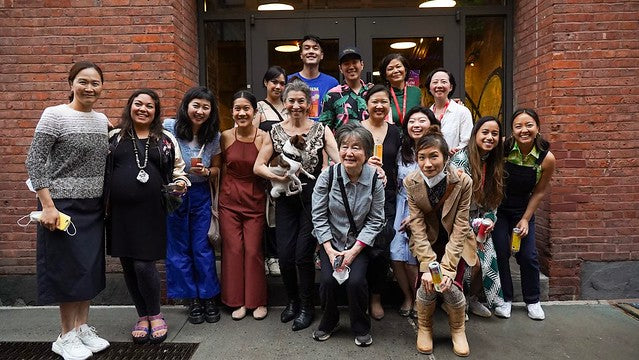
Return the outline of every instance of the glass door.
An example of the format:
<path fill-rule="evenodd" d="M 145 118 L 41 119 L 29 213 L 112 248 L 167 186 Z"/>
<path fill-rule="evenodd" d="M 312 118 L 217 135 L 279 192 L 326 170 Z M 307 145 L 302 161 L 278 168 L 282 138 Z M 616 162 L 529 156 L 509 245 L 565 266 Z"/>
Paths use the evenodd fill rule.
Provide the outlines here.
<path fill-rule="evenodd" d="M 357 44 L 360 49 L 365 60 L 363 78 L 374 83 L 382 83 L 383 81 L 379 73 L 379 65 L 382 59 L 389 53 L 400 53 L 410 62 L 409 75 L 409 85 L 420 86 L 424 101 L 427 105 L 431 103 L 425 82 L 428 73 L 435 68 L 444 66 L 454 74 L 458 84 L 453 96 L 463 98 L 463 60 L 460 49 L 460 34 L 461 28 L 455 20 L 455 14 L 448 15 L 409 17 L 361 17 L 356 19 L 357 37 Z"/>
<path fill-rule="evenodd" d="M 339 79 L 338 60 L 339 47 L 355 43 L 355 20 L 351 17 L 343 18 L 325 18 L 275 19 L 271 18 L 255 19 L 251 29 L 251 52 L 248 57 L 248 65 L 250 69 L 252 90 L 259 100 L 266 96 L 262 81 L 264 74 L 269 66 L 278 65 L 284 68 L 288 74 L 299 72 L 302 68 L 299 49 L 300 41 L 305 34 L 312 34 L 318 36 L 321 40 L 324 57 L 320 65 L 320 71 Z"/>

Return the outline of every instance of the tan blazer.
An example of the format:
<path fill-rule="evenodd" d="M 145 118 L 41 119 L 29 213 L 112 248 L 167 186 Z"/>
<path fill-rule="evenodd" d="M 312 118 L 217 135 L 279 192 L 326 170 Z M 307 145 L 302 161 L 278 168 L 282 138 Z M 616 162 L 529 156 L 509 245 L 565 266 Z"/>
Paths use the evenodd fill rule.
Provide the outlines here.
<path fill-rule="evenodd" d="M 472 193 L 472 178 L 462 171 L 460 173 L 453 167 L 448 167 L 447 184 L 455 184 L 453 189 L 441 208 L 442 214 L 441 222 L 449 235 L 449 240 L 445 247 L 445 253 L 440 262 L 442 274 L 454 280 L 460 258 L 464 259 L 468 265 L 474 266 L 477 261 L 475 237 L 469 223 L 469 211 Z M 427 272 L 429 263 L 436 260 L 436 255 L 431 245 L 438 240 L 439 222 L 436 216 L 436 211 L 433 211 L 427 193 L 427 187 L 420 173 L 419 168 L 408 175 L 403 181 L 408 194 L 408 203 L 410 214 L 410 220 L 409 224 L 411 235 L 409 243 L 411 251 L 417 258 L 420 264 L 420 272 Z"/>

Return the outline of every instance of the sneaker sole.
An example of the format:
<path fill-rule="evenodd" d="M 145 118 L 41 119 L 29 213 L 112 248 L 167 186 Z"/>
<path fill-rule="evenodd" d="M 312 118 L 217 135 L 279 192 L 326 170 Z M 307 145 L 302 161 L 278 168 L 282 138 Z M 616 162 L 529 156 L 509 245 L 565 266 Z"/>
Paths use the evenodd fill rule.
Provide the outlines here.
<path fill-rule="evenodd" d="M 356 339 L 355 338 L 355 343 L 356 345 L 361 347 L 365 347 L 370 346 L 373 342 L 371 337 L 371 340 L 369 342 L 363 343 L 362 343 Z"/>
<path fill-rule="evenodd" d="M 332 335 L 340 329 L 340 324 L 337 324 L 334 329 L 326 334 L 326 335 L 320 337 L 316 337 L 314 333 L 313 334 L 313 339 L 317 341 L 325 341 L 329 339 Z"/>
<path fill-rule="evenodd" d="M 80 357 L 64 356 L 64 350 L 59 346 L 55 343 L 53 343 L 52 346 L 52 351 L 60 356 L 65 360 L 84 360 L 89 358 L 93 355 L 90 355 L 86 357 Z"/>
<path fill-rule="evenodd" d="M 91 351 L 93 353 L 97 353 L 102 351 L 106 349 L 111 345 L 109 344 L 108 344 L 102 347 L 91 347 L 83 343 L 85 347 Z"/>
<path fill-rule="evenodd" d="M 188 319 L 188 321 L 192 324 L 200 324 L 204 322 L 205 320 L 205 316 L 203 315 L 196 317 L 189 316 Z"/>
<path fill-rule="evenodd" d="M 210 316 L 205 315 L 205 319 L 207 323 L 214 323 L 218 322 L 221 318 L 221 316 L 220 314 L 216 314 L 218 315 Z"/>

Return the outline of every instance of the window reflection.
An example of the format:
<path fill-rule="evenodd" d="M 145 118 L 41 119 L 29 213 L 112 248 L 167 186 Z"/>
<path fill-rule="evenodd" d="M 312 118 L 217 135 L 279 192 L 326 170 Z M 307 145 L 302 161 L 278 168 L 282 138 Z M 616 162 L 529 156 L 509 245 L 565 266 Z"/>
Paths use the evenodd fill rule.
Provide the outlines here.
<path fill-rule="evenodd" d="M 500 17 L 466 17 L 465 78 L 465 105 L 470 109 L 475 121 L 483 116 L 496 116 L 501 122 L 504 113 L 503 98 L 504 68 L 504 19 Z"/>
<path fill-rule="evenodd" d="M 206 52 L 206 86 L 217 94 L 220 107 L 220 126 L 222 130 L 233 126 L 233 121 L 231 117 L 231 105 L 233 93 L 247 85 L 246 73 L 246 46 L 244 21 L 215 21 L 205 22 L 204 29 Z"/>

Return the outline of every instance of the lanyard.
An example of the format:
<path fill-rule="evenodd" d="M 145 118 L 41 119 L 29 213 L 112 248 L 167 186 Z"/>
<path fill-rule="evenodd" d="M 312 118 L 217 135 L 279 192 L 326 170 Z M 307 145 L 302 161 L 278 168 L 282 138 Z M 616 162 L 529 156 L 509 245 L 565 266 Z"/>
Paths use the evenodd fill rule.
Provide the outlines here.
<path fill-rule="evenodd" d="M 450 103 L 450 99 L 446 104 L 440 117 L 439 118 L 440 123 L 444 122 L 443 121 L 443 118 Z M 433 104 L 433 114 L 435 111 L 435 104 Z"/>
<path fill-rule="evenodd" d="M 395 107 L 397 111 L 400 124 L 403 124 L 404 117 L 406 112 L 407 87 L 405 84 L 403 94 L 403 104 L 401 112 L 400 110 L 398 100 L 396 95 L 392 86 L 390 87 L 390 91 L 393 98 Z"/>
<path fill-rule="evenodd" d="M 479 188 L 483 191 L 486 178 L 486 164 L 485 161 L 482 167 L 481 185 L 481 188 Z"/>

